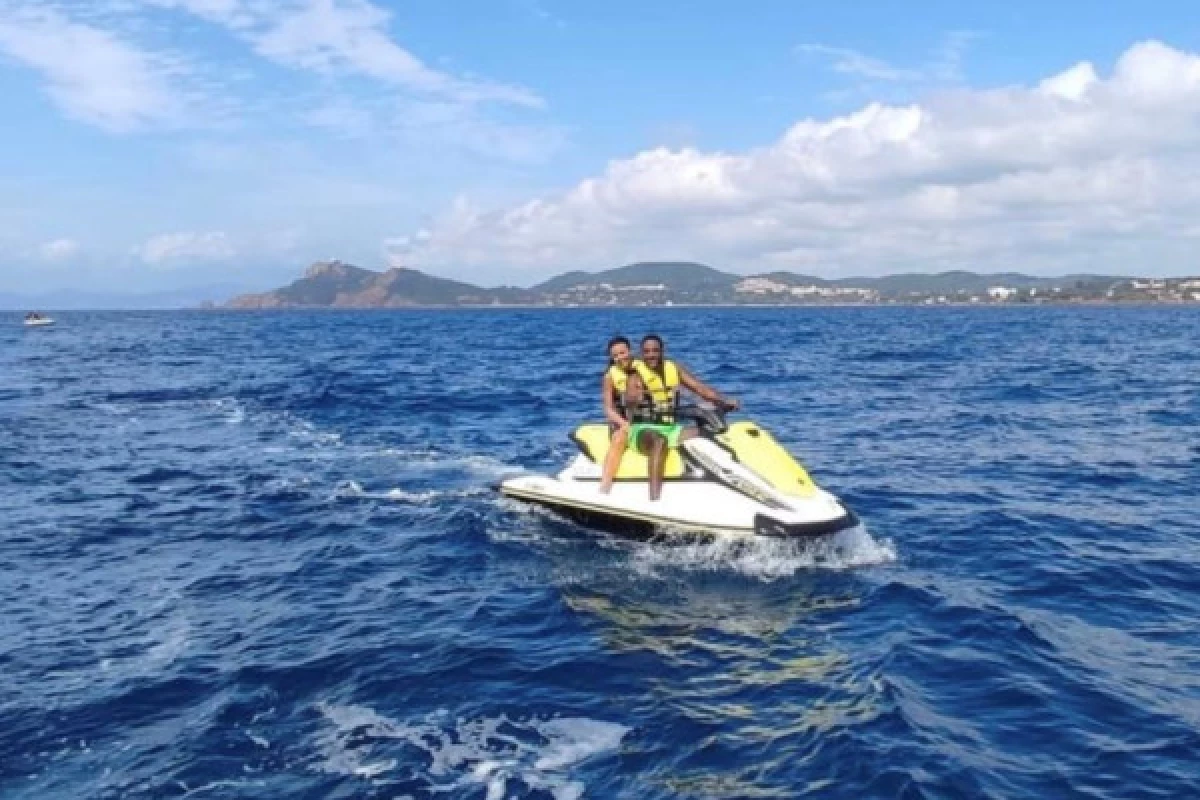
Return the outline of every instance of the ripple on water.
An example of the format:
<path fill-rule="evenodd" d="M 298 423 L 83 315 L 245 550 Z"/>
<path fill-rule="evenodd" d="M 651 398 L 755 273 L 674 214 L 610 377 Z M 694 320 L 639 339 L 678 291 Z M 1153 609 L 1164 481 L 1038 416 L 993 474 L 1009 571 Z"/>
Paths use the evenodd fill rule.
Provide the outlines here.
<path fill-rule="evenodd" d="M 729 797 L 1185 797 L 1194 794 L 1200 738 L 1200 589 L 1193 486 L 1200 485 L 1200 315 L 1189 309 L 718 309 L 249 314 L 63 314 L 50 338 L 0 333 L 0 561 L 0 795 L 17 798 L 98 797 L 724 798 Z M 613 539 L 494 493 L 493 483 L 519 471 L 552 472 L 575 451 L 565 433 L 596 410 L 597 342 L 658 329 L 688 367 L 734 395 L 864 520 L 864 527 L 817 542 Z M 514 357 L 514 345 L 550 363 Z"/>

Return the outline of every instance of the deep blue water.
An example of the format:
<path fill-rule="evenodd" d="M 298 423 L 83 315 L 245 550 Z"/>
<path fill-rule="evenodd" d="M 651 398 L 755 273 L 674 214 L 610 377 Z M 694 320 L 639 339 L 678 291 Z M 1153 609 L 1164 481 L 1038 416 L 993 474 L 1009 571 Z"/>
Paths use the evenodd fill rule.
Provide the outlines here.
<path fill-rule="evenodd" d="M 15 314 L 0 319 L 0 796 L 16 798 L 362 798 L 1188 797 L 1200 782 L 1200 310 L 1042 308 L 285 313 L 63 313 L 55 330 L 23 330 Z M 863 518 L 866 527 L 816 547 L 685 545 L 611 539 L 495 496 L 490 485 L 515 470 L 554 470 L 574 452 L 565 433 L 596 411 L 604 339 L 659 330 L 673 355 L 733 394 Z"/>

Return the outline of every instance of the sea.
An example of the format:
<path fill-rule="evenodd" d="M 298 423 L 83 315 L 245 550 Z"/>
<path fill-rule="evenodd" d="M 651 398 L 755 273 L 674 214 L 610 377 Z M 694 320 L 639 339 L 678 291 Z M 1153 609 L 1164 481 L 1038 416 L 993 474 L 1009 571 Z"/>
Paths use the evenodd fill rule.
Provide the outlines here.
<path fill-rule="evenodd" d="M 1200 308 L 890 308 L 539 309 L 279 312 L 62 312 L 52 328 L 24 329 L 19 313 L 0 316 L 0 798 L 538 798 L 1176 798 L 1200 796 Z M 597 532 L 496 494 L 495 483 L 512 474 L 556 471 L 575 455 L 568 432 L 598 414 L 607 338 L 664 336 L 668 354 L 742 404 L 862 519 L 862 527 L 814 542 L 692 542 L 670 533 L 645 542 Z"/>

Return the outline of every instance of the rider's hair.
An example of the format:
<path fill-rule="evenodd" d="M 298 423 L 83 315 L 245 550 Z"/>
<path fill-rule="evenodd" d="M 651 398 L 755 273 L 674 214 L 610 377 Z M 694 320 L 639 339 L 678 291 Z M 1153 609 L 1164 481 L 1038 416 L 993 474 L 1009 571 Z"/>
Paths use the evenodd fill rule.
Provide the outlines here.
<path fill-rule="evenodd" d="M 642 346 L 651 341 L 656 342 L 659 346 L 661 350 L 664 346 L 663 338 L 657 334 L 652 333 L 644 336 L 641 342 Z"/>
<path fill-rule="evenodd" d="M 624 336 L 615 336 L 608 341 L 606 348 L 606 354 L 611 355 L 611 351 L 614 345 L 620 344 L 624 344 L 627 348 L 631 348 L 631 344 L 628 338 Z"/>

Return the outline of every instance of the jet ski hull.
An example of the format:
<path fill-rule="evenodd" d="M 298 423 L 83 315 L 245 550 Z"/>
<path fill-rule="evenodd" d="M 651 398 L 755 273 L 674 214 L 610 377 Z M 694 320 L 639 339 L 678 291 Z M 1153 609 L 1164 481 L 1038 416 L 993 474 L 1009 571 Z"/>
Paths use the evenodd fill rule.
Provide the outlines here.
<path fill-rule="evenodd" d="M 765 536 L 775 538 L 804 539 L 833 534 L 859 525 L 857 517 L 829 494 L 821 491 L 810 500 L 787 509 L 771 509 L 721 484 L 699 478 L 666 482 L 659 501 L 649 501 L 647 484 L 639 481 L 617 482 L 609 494 L 599 493 L 597 480 L 575 480 L 569 477 L 519 476 L 500 483 L 499 490 L 505 496 L 543 506 L 585 525 L 640 537 L 651 536 L 662 531 L 740 537 Z"/>
<path fill-rule="evenodd" d="M 835 534 L 859 526 L 860 521 L 855 513 L 848 509 L 843 509 L 843 514 L 826 520 L 806 522 L 784 522 L 764 514 L 755 515 L 755 533 L 760 536 L 791 539 L 820 537 Z"/>

